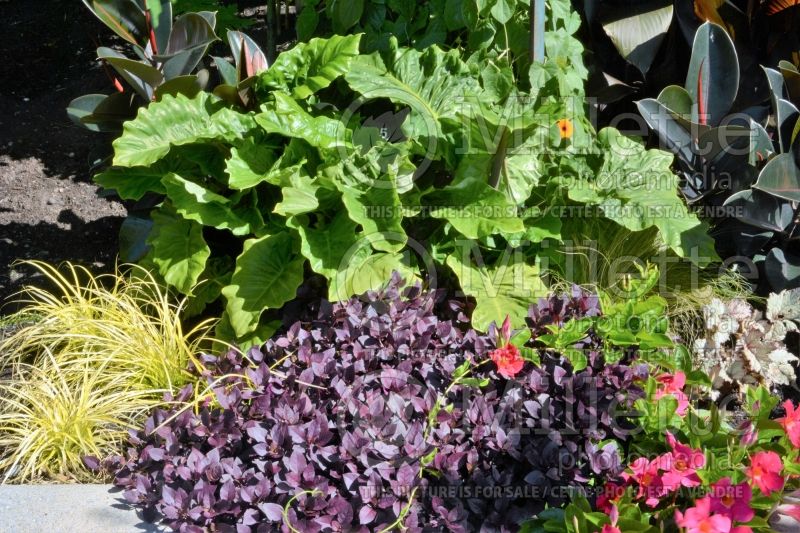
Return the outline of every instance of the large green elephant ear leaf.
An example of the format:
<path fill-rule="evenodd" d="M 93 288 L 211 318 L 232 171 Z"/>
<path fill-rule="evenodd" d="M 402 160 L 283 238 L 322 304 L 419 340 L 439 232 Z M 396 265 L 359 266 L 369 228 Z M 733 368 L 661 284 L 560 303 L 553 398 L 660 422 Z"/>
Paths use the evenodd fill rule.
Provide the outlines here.
<path fill-rule="evenodd" d="M 678 193 L 678 180 L 671 170 L 672 154 L 659 150 L 648 150 L 635 141 L 626 137 L 616 129 L 607 128 L 598 133 L 598 140 L 607 155 L 594 181 L 581 181 L 579 186 L 570 188 L 569 195 L 571 199 L 601 208 L 605 217 L 634 232 L 656 227 L 664 244 L 681 257 L 688 258 L 703 267 L 718 259 L 713 240 L 708 234 L 708 227 L 689 211 Z"/>
<path fill-rule="evenodd" d="M 475 298 L 477 305 L 472 314 L 472 326 L 479 330 L 486 331 L 492 322 L 501 323 L 508 315 L 514 328 L 524 327 L 530 304 L 546 294 L 547 289 L 540 278 L 538 268 L 524 262 L 521 258 L 504 256 L 494 265 L 473 266 L 468 254 L 455 253 L 447 257 L 446 264 L 456 274 L 464 294 Z"/>
<path fill-rule="evenodd" d="M 210 255 L 210 250 L 202 235 L 202 226 L 196 222 L 182 218 L 170 207 L 163 206 L 151 214 L 153 225 L 146 243 L 151 247 L 145 260 L 154 264 L 160 274 L 168 284 L 175 287 L 183 294 L 190 295 L 206 266 L 206 262 Z"/>
<path fill-rule="evenodd" d="M 352 61 L 359 53 L 360 35 L 337 36 L 326 39 L 315 38 L 307 43 L 299 43 L 290 50 L 279 55 L 272 66 L 259 76 L 258 86 L 259 90 L 268 89 L 285 91 L 297 99 L 305 99 L 328 86 L 336 79 L 350 70 Z"/>
<path fill-rule="evenodd" d="M 408 107 L 411 111 L 402 128 L 408 138 L 434 140 L 443 138 L 445 130 L 443 122 L 449 119 L 453 120 L 482 92 L 477 77 L 470 74 L 469 68 L 460 58 L 455 50 L 446 53 L 434 45 L 422 52 L 408 48 L 397 48 L 395 41 L 383 57 L 376 52 L 368 56 L 360 56 L 353 61 L 352 68 L 345 74 L 345 78 L 351 87 L 368 100 L 386 98 L 399 105 Z"/>
<path fill-rule="evenodd" d="M 297 289 L 303 281 L 305 258 L 294 251 L 294 239 L 290 233 L 283 232 L 245 241 L 243 253 L 237 258 L 236 265 L 230 284 L 221 291 L 227 300 L 226 310 L 228 319 L 237 337 L 242 337 L 256 330 L 261 314 L 268 309 L 277 309 L 295 297 Z"/>
<path fill-rule="evenodd" d="M 268 102 L 262 106 L 262 111 L 255 116 L 255 120 L 265 133 L 276 133 L 286 137 L 302 139 L 314 147 L 326 149 L 334 148 L 345 145 L 347 136 L 344 125 L 341 121 L 324 116 L 314 116 L 309 113 L 296 101 L 282 92 L 274 92 L 272 101 Z"/>
<path fill-rule="evenodd" d="M 123 167 L 146 166 L 154 163 L 164 157 L 172 147 L 210 140 L 223 140 L 229 142 L 243 137 L 257 126 L 252 115 L 240 113 L 224 107 L 218 98 L 204 92 L 191 99 L 181 95 L 176 96 L 166 95 L 160 101 L 141 108 L 136 119 L 125 123 L 122 136 L 114 141 L 114 165 Z"/>

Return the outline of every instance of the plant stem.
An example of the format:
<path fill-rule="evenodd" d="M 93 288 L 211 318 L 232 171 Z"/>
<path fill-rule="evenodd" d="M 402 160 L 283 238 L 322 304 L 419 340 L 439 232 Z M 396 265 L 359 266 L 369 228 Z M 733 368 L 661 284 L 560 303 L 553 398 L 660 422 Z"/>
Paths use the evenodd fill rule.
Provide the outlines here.
<path fill-rule="evenodd" d="M 545 21 L 546 16 L 545 11 L 545 0 L 531 0 L 530 7 L 530 58 L 532 63 L 539 62 L 543 62 L 545 57 L 544 39 Z"/>
<path fill-rule="evenodd" d="M 277 26 L 277 0 L 270 0 L 267 2 L 266 19 L 266 27 L 267 31 L 266 40 L 266 53 L 269 65 L 272 65 L 277 55 L 277 44 L 276 40 Z"/>

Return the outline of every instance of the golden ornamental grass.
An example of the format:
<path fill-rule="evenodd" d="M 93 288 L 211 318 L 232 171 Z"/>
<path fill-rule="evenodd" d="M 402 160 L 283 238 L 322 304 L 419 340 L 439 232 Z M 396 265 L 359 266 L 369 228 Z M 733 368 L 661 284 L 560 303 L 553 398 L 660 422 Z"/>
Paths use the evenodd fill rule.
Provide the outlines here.
<path fill-rule="evenodd" d="M 84 268 L 67 264 L 63 271 L 42 262 L 31 262 L 55 289 L 28 287 L 23 291 L 23 313 L 40 317 L 36 322 L 25 326 L 0 342 L 0 437 L 0 482 L 18 481 L 23 482 L 45 478 L 68 479 L 84 481 L 95 477 L 83 466 L 82 457 L 88 455 L 102 457 L 119 452 L 129 429 L 139 426 L 151 408 L 161 403 L 164 392 L 173 392 L 194 379 L 187 369 L 203 343 L 209 341 L 210 321 L 201 323 L 190 331 L 184 331 L 180 318 L 183 302 L 175 304 L 147 270 L 132 265 L 129 274 L 94 276 Z"/>

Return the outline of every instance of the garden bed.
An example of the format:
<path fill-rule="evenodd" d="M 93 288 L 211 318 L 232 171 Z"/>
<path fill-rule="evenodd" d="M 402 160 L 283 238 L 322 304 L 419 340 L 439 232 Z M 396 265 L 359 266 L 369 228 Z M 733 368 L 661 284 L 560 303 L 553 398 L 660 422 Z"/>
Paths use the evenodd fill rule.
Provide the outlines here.
<path fill-rule="evenodd" d="M 730 2 L 646 2 L 624 11 L 611 2 L 585 3 L 558 0 L 265 2 L 238 18 L 233 2 L 210 0 L 88 0 L 39 8 L 11 0 L 11 31 L 0 42 L 24 64 L 1 67 L 7 83 L 0 101 L 0 300 L 25 284 L 21 299 L 0 312 L 0 514 L 0 530 L 157 531 L 141 518 L 182 533 L 497 531 L 503 533 L 755 533 L 800 531 L 800 409 L 797 405 L 800 320 L 800 42 L 791 23 L 800 8 L 784 2 Z"/>

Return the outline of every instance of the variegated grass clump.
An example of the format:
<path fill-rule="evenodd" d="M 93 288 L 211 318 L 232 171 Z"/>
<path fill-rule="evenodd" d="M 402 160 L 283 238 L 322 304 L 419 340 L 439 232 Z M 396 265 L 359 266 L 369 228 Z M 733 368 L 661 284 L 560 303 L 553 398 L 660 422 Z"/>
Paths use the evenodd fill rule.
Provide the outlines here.
<path fill-rule="evenodd" d="M 152 407 L 163 403 L 164 393 L 175 391 L 195 378 L 188 370 L 202 344 L 209 341 L 210 322 L 201 323 L 190 331 L 184 331 L 181 321 L 182 303 L 173 303 L 169 295 L 145 269 L 133 266 L 128 274 L 93 276 L 87 269 L 67 264 L 63 271 L 41 262 L 31 262 L 54 288 L 27 287 L 23 292 L 24 307 L 20 312 L 41 317 L 35 322 L 25 326 L 0 342 L 0 482 L 31 481 L 43 478 L 82 481 L 95 477 L 83 465 L 82 457 L 88 455 L 102 457 L 119 451 L 129 428 L 138 426 Z"/>

